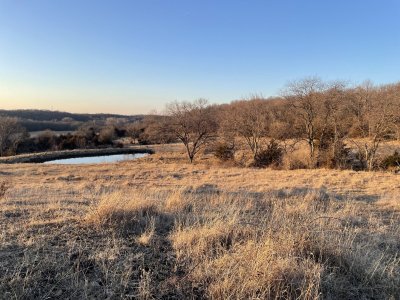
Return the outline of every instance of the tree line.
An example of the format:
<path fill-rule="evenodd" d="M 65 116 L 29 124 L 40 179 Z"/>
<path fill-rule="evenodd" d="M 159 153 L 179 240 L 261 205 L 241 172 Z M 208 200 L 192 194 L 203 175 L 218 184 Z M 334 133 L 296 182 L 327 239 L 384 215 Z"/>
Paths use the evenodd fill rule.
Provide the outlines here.
<path fill-rule="evenodd" d="M 126 115 L 98 113 L 96 114 L 72 113 L 67 112 L 46 110 L 30 109 L 6 110 L 0 109 L 0 115 L 4 116 L 13 117 L 23 120 L 40 121 L 69 121 L 86 122 L 93 121 L 106 120 L 110 118 L 125 118 L 131 121 L 139 120 L 144 116 L 140 115 Z"/>
<path fill-rule="evenodd" d="M 0 116 L 0 156 L 6 156 L 18 154 L 39 152 L 80 149 L 100 148 L 109 147 L 124 147 L 117 139 L 131 136 L 131 131 L 128 131 L 129 126 L 124 122 L 120 122 L 120 119 L 109 118 L 106 122 L 93 121 L 84 123 L 76 131 L 65 133 L 60 133 L 56 131 L 49 130 L 45 130 L 36 135 L 32 135 L 28 132 L 19 119 L 11 117 Z"/>
<path fill-rule="evenodd" d="M 255 95 L 226 104 L 214 105 L 203 99 L 192 101 L 174 102 L 167 104 L 164 115 L 148 115 L 142 118 L 134 119 L 109 118 L 104 121 L 92 121 L 81 124 L 75 132 L 65 135 L 56 135 L 48 130 L 35 137 L 30 137 L 19 118 L 7 116 L 0 116 L 0 156 L 40 151 L 116 146 L 115 139 L 129 136 L 131 143 L 146 144 L 160 144 L 180 142 L 184 145 L 189 159 L 192 163 L 201 151 L 212 151 L 220 160 L 235 161 L 237 157 L 236 153 L 244 148 L 252 155 L 252 166 L 280 166 L 284 157 L 289 155 L 305 145 L 307 150 L 301 160 L 291 162 L 290 168 L 316 168 L 321 167 L 363 169 L 371 170 L 380 167 L 400 166 L 399 154 L 395 153 L 382 160 L 377 157 L 383 143 L 393 140 L 400 140 L 400 83 L 377 86 L 368 81 L 356 86 L 350 86 L 343 81 L 326 82 L 314 77 L 291 82 L 284 87 L 280 96 L 266 99 L 259 95 Z"/>
<path fill-rule="evenodd" d="M 371 170 L 377 167 L 377 153 L 382 144 L 389 140 L 400 140 L 400 83 L 376 86 L 369 81 L 352 88 L 342 81 L 325 82 L 318 78 L 306 78 L 301 80 L 290 82 L 283 90 L 281 96 L 267 99 L 257 95 L 228 104 L 218 105 L 210 105 L 206 100 L 202 99 L 191 102 L 174 102 L 167 105 L 165 120 L 158 133 L 165 136 L 171 135 L 184 144 L 189 160 L 193 161 L 200 150 L 211 144 L 216 145 L 215 150 L 221 157 L 232 158 L 238 140 L 244 141 L 247 149 L 252 153 L 255 165 L 264 159 L 267 164 L 278 163 L 282 155 L 291 151 L 302 141 L 307 145 L 306 167 L 354 168 L 355 160 L 358 164 L 357 168 Z"/>
<path fill-rule="evenodd" d="M 141 115 L 129 115 L 107 114 L 83 114 L 44 110 L 32 110 L 28 109 L 24 110 L 4 110 L 0 109 L 0 117 L 7 117 L 16 118 L 19 122 L 28 132 L 49 130 L 58 131 L 73 131 L 78 129 L 83 125 L 90 122 L 106 122 L 111 119 L 124 120 L 128 123 L 132 123 L 136 121 L 140 121 L 144 117 Z"/>

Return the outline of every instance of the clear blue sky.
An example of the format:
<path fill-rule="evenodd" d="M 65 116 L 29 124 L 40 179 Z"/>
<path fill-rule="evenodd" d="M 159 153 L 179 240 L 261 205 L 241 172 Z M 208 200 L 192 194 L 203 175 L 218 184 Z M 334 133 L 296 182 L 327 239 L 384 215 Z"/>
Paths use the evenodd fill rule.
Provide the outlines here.
<path fill-rule="evenodd" d="M 400 81 L 400 0 L 322 0 L 228 1 L 206 0 L 190 1 L 160 0 L 124 1 L 46 0 L 0 0 L 0 108 L 39 108 L 87 112 L 147 113 L 152 109 L 162 110 L 165 103 L 174 100 L 190 100 L 203 97 L 217 103 L 227 102 L 254 93 L 261 93 L 265 96 L 276 95 L 289 80 L 316 75 L 326 80 L 341 79 L 357 82 L 369 79 L 377 83 Z"/>

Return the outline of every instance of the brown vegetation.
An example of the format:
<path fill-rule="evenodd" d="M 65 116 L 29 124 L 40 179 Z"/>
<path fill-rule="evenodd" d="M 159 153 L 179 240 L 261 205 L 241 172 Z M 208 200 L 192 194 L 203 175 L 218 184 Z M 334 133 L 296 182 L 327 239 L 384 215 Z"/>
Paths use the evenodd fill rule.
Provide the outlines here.
<path fill-rule="evenodd" d="M 388 173 L 327 170 L 296 170 L 290 171 L 216 166 L 213 156 L 199 156 L 195 164 L 187 164 L 182 156 L 186 149 L 181 149 L 175 154 L 161 153 L 135 161 L 104 165 L 76 166 L 38 165 L 3 165 L 0 181 L 7 181 L 8 189 L 1 200 L 0 225 L 0 294 L 4 298 L 24 299 L 69 298 L 206 299 L 327 299 L 396 299 L 400 297 L 400 263 L 399 259 L 400 216 L 398 175 Z"/>
<path fill-rule="evenodd" d="M 175 136 L 178 140 L 182 142 L 186 149 L 190 162 L 193 162 L 196 155 L 202 149 L 214 138 L 216 137 L 216 132 L 218 127 L 216 117 L 212 108 L 208 106 L 207 101 L 203 99 L 198 99 L 192 103 L 188 102 L 174 102 L 167 105 L 167 112 L 170 118 L 166 125 L 169 132 Z"/>
<path fill-rule="evenodd" d="M 101 125 L 91 123 L 81 127 L 77 133 L 58 138 L 47 131 L 32 141 L 47 149 L 53 147 L 88 147 L 114 144 L 117 137 L 131 137 L 133 143 L 168 142 L 180 141 L 183 145 L 153 145 L 156 154 L 135 161 L 110 164 L 81 166 L 71 165 L 2 165 L 0 171 L 0 299 L 27 299 L 261 299 L 400 299 L 400 199 L 398 142 L 399 132 L 399 85 L 373 86 L 368 83 L 353 88 L 339 82 L 325 83 L 317 78 L 309 78 L 288 84 L 282 97 L 266 100 L 258 96 L 224 105 L 209 105 L 203 100 L 170 103 L 166 116 L 149 116 L 140 123 L 126 125 L 113 118 Z M 10 119 L 0 118 L 0 137 L 9 151 L 13 140 L 21 136 L 10 130 Z M 382 172 L 378 169 L 395 169 L 394 173 Z M 353 169 L 373 170 L 377 172 L 357 172 Z"/>
<path fill-rule="evenodd" d="M 194 159 L 198 146 L 214 141 L 231 147 L 233 152 L 246 150 L 251 152 L 254 160 L 265 150 L 270 140 L 273 139 L 280 144 L 287 156 L 291 155 L 299 143 L 304 142 L 308 145 L 308 151 L 301 159 L 303 165 L 309 168 L 325 167 L 330 168 L 375 170 L 381 166 L 377 153 L 383 144 L 398 138 L 400 114 L 398 107 L 400 106 L 399 84 L 392 85 L 374 86 L 370 82 L 354 87 L 348 87 L 344 82 L 324 82 L 318 78 L 307 78 L 287 84 L 281 97 L 263 99 L 260 95 L 228 104 L 208 106 L 203 102 L 200 108 L 197 102 L 190 103 L 186 102 L 170 104 L 165 125 L 159 135 L 166 135 L 165 128 L 187 146 L 190 162 Z M 206 137 L 202 143 L 198 138 Z"/>
<path fill-rule="evenodd" d="M 291 82 L 284 88 L 281 96 L 267 99 L 257 95 L 227 104 L 219 105 L 210 105 L 203 98 L 192 102 L 174 102 L 167 105 L 164 116 L 151 115 L 138 119 L 110 117 L 85 123 L 73 134 L 55 135 L 49 131 L 31 139 L 22 134 L 10 133 L 2 127 L 15 130 L 18 126 L 1 126 L 17 120 L 6 117 L 0 117 L 0 155 L 72 149 L 112 147 L 122 147 L 128 144 L 160 144 L 180 142 L 185 146 L 188 158 L 192 163 L 200 151 L 220 151 L 217 156 L 229 155 L 230 162 L 241 165 L 265 167 L 269 164 L 258 164 L 260 153 L 264 154 L 272 138 L 283 151 L 283 159 L 274 167 L 285 168 L 334 168 L 341 169 L 374 170 L 382 169 L 386 164 L 382 163 L 386 158 L 379 155 L 383 145 L 400 138 L 400 92 L 400 83 L 376 86 L 369 82 L 356 86 L 350 86 L 342 82 L 324 82 L 320 79 L 311 77 Z M 251 153 L 253 161 L 245 164 L 245 159 L 235 157 L 236 152 Z M 299 156 L 299 144 L 307 145 L 308 151 Z M 288 162 L 293 155 L 297 152 L 295 161 Z M 225 146 L 225 154 L 221 153 L 221 145 Z"/>
<path fill-rule="evenodd" d="M 15 154 L 18 146 L 22 141 L 25 138 L 26 132 L 19 124 L 17 118 L 8 117 L 4 117 L 0 116 L 0 157 L 6 154 Z"/>

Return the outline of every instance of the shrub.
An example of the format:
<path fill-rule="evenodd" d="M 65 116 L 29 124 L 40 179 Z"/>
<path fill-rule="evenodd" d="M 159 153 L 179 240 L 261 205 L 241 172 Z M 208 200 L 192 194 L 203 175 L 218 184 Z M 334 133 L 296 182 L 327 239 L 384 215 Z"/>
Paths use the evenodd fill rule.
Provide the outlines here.
<path fill-rule="evenodd" d="M 336 147 L 332 157 L 331 159 L 332 167 L 342 169 L 347 169 L 351 168 L 352 164 L 351 158 L 350 157 L 351 149 L 346 147 L 344 143 L 345 142 L 339 142 Z"/>
<path fill-rule="evenodd" d="M 387 156 L 382 160 L 381 164 L 381 168 L 386 169 L 399 168 L 400 170 L 400 154 L 396 151 L 391 155 Z"/>
<path fill-rule="evenodd" d="M 123 143 L 119 142 L 115 142 L 114 145 L 116 148 L 123 148 L 124 147 Z"/>
<path fill-rule="evenodd" d="M 253 166 L 261 168 L 263 167 L 267 167 L 273 165 L 273 166 L 277 166 L 281 165 L 284 151 L 283 150 L 280 146 L 275 140 L 271 140 L 268 144 L 266 149 L 259 152 L 255 155 L 254 160 Z"/>
<path fill-rule="evenodd" d="M 326 144 L 327 146 L 319 149 L 318 159 L 317 164 L 318 167 L 324 167 L 334 169 L 347 169 L 351 168 L 350 149 L 346 147 L 344 143 L 341 141 L 335 144 Z"/>
<path fill-rule="evenodd" d="M 227 143 L 219 143 L 215 148 L 214 153 L 215 157 L 222 161 L 227 161 L 234 160 L 235 150 L 234 145 L 230 145 Z"/>
<path fill-rule="evenodd" d="M 78 137 L 69 133 L 67 135 L 63 135 L 58 138 L 59 140 L 58 149 L 61 150 L 72 150 L 80 147 L 77 144 Z M 81 139 L 81 137 L 78 138 Z"/>
<path fill-rule="evenodd" d="M 115 132 L 113 127 L 106 127 L 101 129 L 98 138 L 98 142 L 102 144 L 111 144 L 115 137 Z"/>
<path fill-rule="evenodd" d="M 285 158 L 284 165 L 284 169 L 291 170 L 304 169 L 308 169 L 308 164 L 299 158 L 291 157 L 286 156 Z"/>
<path fill-rule="evenodd" d="M 38 151 L 42 151 L 55 150 L 57 142 L 57 138 L 53 131 L 49 131 L 51 130 L 47 130 L 35 137 L 34 139 L 36 146 L 36 147 Z"/>

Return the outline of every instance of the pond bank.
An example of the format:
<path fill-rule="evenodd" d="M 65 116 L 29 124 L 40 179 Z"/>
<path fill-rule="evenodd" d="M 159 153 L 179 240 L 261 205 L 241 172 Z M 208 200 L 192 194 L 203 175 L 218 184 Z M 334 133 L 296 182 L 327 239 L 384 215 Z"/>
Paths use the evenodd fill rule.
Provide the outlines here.
<path fill-rule="evenodd" d="M 107 148 L 103 149 L 82 149 L 72 150 L 56 151 L 37 153 L 25 154 L 7 157 L 0 157 L 0 164 L 30 163 L 41 163 L 54 160 L 71 158 L 88 157 L 106 155 L 129 154 L 137 154 L 142 153 L 153 154 L 154 150 L 150 148 Z"/>

